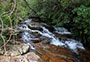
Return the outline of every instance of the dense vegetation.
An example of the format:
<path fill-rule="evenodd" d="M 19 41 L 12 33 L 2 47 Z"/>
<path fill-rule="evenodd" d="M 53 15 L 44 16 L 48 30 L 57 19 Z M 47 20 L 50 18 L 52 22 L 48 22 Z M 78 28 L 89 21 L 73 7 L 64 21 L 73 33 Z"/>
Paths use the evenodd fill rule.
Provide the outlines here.
<path fill-rule="evenodd" d="M 90 0 L 5 0 L 7 1 L 0 0 L 0 29 L 4 28 L 3 27 L 5 28 L 14 26 L 13 27 L 14 29 L 17 25 L 19 21 L 29 17 L 30 16 L 39 16 L 37 17 L 41 18 L 41 22 L 45 22 L 54 26 L 63 26 L 67 28 L 72 32 L 73 36 L 73 38 L 74 38 L 81 41 L 86 47 L 89 47 L 90 43 L 90 27 L 89 29 L 90 25 Z M 1 30 L 3 32 L 0 34 L 4 34 L 4 36 L 3 37 L 8 39 L 5 34 L 7 31 L 4 32 Z M 27 1 L 28 3 L 27 5 L 27 3 L 24 2 Z M 2 25 L 1 23 L 2 21 L 3 23 Z M 29 3 L 29 7 L 30 6 L 29 8 L 28 5 Z M 11 31 L 10 33 L 12 33 Z M 2 38 L 1 39 L 2 41 Z"/>
<path fill-rule="evenodd" d="M 4 41 L 4 43 L 9 41 L 12 37 L 16 37 L 16 33 L 15 30 L 20 20 L 22 20 L 26 18 L 28 18 L 28 14 L 30 10 L 29 10 L 23 0 L 0 0 L 0 42 L 1 46 Z M 3 42 L 2 43 L 2 41 L 3 41 Z"/>
<path fill-rule="evenodd" d="M 30 1 L 30 5 L 40 16 L 43 20 L 45 22 L 52 25 L 57 26 L 63 26 L 69 29 L 73 34 L 73 38 L 74 38 L 81 41 L 85 46 L 89 46 L 90 44 L 90 27 L 89 29 L 90 25 L 90 0 L 32 0 L 34 1 Z"/>

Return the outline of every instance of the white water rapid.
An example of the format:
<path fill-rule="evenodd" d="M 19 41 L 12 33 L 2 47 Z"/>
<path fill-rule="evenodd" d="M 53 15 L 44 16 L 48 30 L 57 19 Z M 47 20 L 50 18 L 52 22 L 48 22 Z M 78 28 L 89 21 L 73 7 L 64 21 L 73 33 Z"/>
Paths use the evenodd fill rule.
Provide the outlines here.
<path fill-rule="evenodd" d="M 35 32 L 41 35 L 42 36 L 43 36 L 47 37 L 51 39 L 50 44 L 52 44 L 58 46 L 65 47 L 70 49 L 74 52 L 78 53 L 77 48 L 84 49 L 85 49 L 82 44 L 82 43 L 79 42 L 75 40 L 67 38 L 65 39 L 61 39 L 61 40 L 57 37 L 51 32 L 46 28 L 43 26 L 39 27 L 42 28 L 42 31 L 38 30 L 34 30 L 30 29 L 27 25 L 28 23 L 32 23 L 31 20 L 26 20 L 25 23 L 27 24 L 20 24 L 18 27 L 18 29 L 23 31 L 22 34 L 22 40 L 28 44 L 29 44 L 32 49 L 36 49 L 32 46 L 31 42 L 32 42 L 34 41 L 30 41 L 36 37 L 32 34 L 30 33 Z M 66 29 L 61 27 L 57 27 L 56 29 L 55 27 L 55 31 L 60 34 L 62 35 L 63 34 L 72 34 L 66 30 L 68 29 Z"/>

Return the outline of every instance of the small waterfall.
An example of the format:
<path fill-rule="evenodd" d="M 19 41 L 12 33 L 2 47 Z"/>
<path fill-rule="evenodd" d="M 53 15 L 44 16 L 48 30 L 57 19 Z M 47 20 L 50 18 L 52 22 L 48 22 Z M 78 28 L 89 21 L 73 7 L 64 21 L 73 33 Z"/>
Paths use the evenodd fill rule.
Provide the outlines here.
<path fill-rule="evenodd" d="M 34 38 L 36 38 L 34 36 L 27 32 L 23 32 L 22 35 L 22 40 L 29 45 L 31 49 L 35 49 L 32 44 L 33 41 L 30 41 Z"/>
<path fill-rule="evenodd" d="M 31 43 L 34 41 L 30 41 L 36 37 L 30 33 L 32 32 L 36 32 L 41 35 L 47 37 L 51 39 L 50 44 L 52 44 L 58 46 L 65 47 L 70 49 L 77 53 L 78 53 L 77 48 L 84 49 L 85 49 L 82 44 L 83 43 L 81 43 L 77 41 L 72 39 L 67 39 L 69 38 L 65 39 L 61 39 L 61 40 L 58 38 L 51 32 L 46 28 L 43 26 L 39 27 L 42 28 L 42 31 L 37 30 L 33 30 L 29 28 L 26 24 L 23 24 L 19 25 L 18 29 L 20 30 L 24 30 L 24 32 L 22 34 L 22 40 L 28 44 L 29 44 L 32 49 L 35 49 Z M 64 28 L 57 27 L 56 29 L 55 27 L 55 31 L 60 34 L 72 34 L 69 32 Z M 25 22 L 25 23 L 29 23 L 27 22 L 32 23 L 30 19 L 30 21 L 28 20 L 26 21 Z"/>
<path fill-rule="evenodd" d="M 74 52 L 78 53 L 77 48 L 84 49 L 85 49 L 82 44 L 83 43 L 81 43 L 77 41 L 72 39 L 68 39 L 68 37 L 65 41 L 64 39 L 59 40 L 59 38 L 58 38 L 52 33 L 47 29 L 45 27 L 41 27 L 43 28 L 43 33 L 40 33 L 41 35 L 46 36 L 50 38 L 51 38 L 51 40 L 50 44 L 56 45 L 56 46 L 69 47 L 69 49 L 73 50 Z M 64 42 L 63 43 L 63 41 L 64 41 Z"/>

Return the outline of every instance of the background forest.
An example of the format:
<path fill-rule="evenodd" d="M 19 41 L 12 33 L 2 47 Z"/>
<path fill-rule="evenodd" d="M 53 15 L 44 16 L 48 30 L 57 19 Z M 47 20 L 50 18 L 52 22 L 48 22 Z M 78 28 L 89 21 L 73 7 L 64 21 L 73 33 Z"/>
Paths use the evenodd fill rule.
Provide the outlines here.
<path fill-rule="evenodd" d="M 72 32 L 73 37 L 71 38 L 73 38 L 80 41 L 84 44 L 85 47 L 90 47 L 89 44 L 90 46 L 90 0 L 0 0 L 0 44 L 2 44 L 2 43 L 7 41 L 10 37 L 10 33 L 12 35 L 16 33 L 12 31 L 11 32 L 11 28 L 15 29 L 20 21 L 25 19 L 29 19 L 27 18 L 34 16 L 32 17 L 37 17 L 41 20 L 38 22 L 44 22 L 53 26 L 61 26 L 65 27 Z"/>

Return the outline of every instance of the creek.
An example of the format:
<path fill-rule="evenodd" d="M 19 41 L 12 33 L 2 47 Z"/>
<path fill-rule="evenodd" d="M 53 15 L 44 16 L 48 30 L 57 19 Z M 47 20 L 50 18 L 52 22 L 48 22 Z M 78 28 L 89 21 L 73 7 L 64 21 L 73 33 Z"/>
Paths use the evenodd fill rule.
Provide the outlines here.
<path fill-rule="evenodd" d="M 41 37 L 43 37 L 45 38 L 41 41 L 40 39 L 39 42 L 40 40 L 42 44 L 44 40 L 47 40 L 49 45 L 50 44 L 51 44 L 62 47 L 62 48 L 66 48 L 72 50 L 74 53 L 79 54 L 78 51 L 78 49 L 82 49 L 85 50 L 84 46 L 83 45 L 83 44 L 76 40 L 69 38 L 60 38 L 55 35 L 56 32 L 58 35 L 71 35 L 71 32 L 67 32 L 69 31 L 65 28 L 63 27 L 53 27 L 53 31 L 51 32 L 49 28 L 46 28 L 46 26 L 49 26 L 47 24 L 43 23 L 34 22 L 30 19 L 27 20 L 26 20 L 21 24 L 19 24 L 18 29 L 22 31 L 22 33 L 20 34 L 23 41 L 29 45 L 31 49 L 35 49 L 34 45 L 32 43 L 34 42 L 32 41 Z"/>

